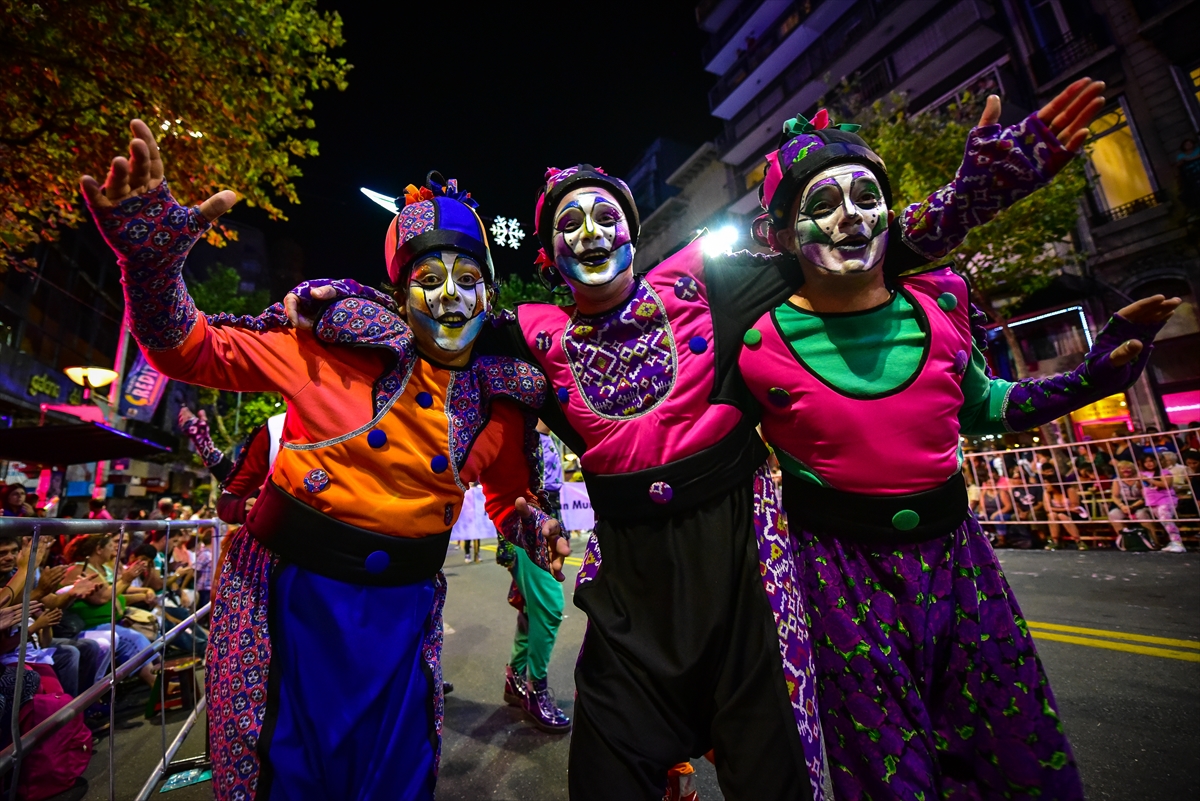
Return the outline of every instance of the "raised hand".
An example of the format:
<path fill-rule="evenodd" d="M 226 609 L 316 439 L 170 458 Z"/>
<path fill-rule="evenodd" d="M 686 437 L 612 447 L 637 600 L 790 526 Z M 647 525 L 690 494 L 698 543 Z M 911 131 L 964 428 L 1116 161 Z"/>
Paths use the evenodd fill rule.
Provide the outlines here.
<path fill-rule="evenodd" d="M 550 518 L 542 523 L 541 532 L 547 541 L 550 571 L 559 582 L 565 581 L 565 576 L 562 571 L 565 557 L 570 555 L 571 551 L 569 543 L 562 533 L 557 520 Z M 517 512 L 527 524 L 532 524 L 533 514 L 525 498 L 519 496 L 514 505 Z"/>
<path fill-rule="evenodd" d="M 1179 297 L 1168 299 L 1161 294 L 1139 300 L 1119 310 L 1117 314 L 1130 322 L 1141 325 L 1155 325 L 1165 322 L 1182 302 Z M 1115 366 L 1120 367 L 1136 359 L 1144 348 L 1143 342 L 1135 339 L 1125 341 L 1110 353 L 1110 361 Z"/>
<path fill-rule="evenodd" d="M 1088 134 L 1088 126 L 1105 105 L 1105 98 L 1101 95 L 1105 88 L 1104 82 L 1081 78 L 1068 86 L 1058 95 L 1037 112 L 1038 119 L 1046 124 L 1066 150 L 1076 151 L 1081 148 Z"/>
<path fill-rule="evenodd" d="M 113 159 L 103 186 L 88 174 L 81 177 L 81 189 L 93 209 L 110 209 L 122 201 L 155 189 L 160 185 L 165 176 L 164 163 L 152 133 L 147 125 L 139 119 L 134 119 L 130 126 L 133 137 L 130 142 L 129 157 L 118 156 Z M 211 222 L 230 209 L 237 201 L 237 195 L 228 189 L 213 195 L 200 205 L 200 211 L 207 220 Z"/>

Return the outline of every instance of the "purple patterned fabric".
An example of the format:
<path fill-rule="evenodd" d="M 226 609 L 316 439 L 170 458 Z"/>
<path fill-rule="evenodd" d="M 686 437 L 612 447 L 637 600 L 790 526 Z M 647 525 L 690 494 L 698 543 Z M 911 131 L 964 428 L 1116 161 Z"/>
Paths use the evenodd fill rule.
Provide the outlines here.
<path fill-rule="evenodd" d="M 393 312 L 397 311 L 396 302 L 392 296 L 351 279 L 315 279 L 301 282 L 288 293 L 299 296 L 302 311 L 319 311 L 325 304 L 347 297 L 359 297 L 373 302 Z M 337 293 L 334 298 L 325 300 L 315 300 L 312 295 L 312 290 L 325 287 L 333 287 Z"/>
<path fill-rule="evenodd" d="M 836 797 L 841 801 L 1031 799 L 1082 800 L 1084 795 L 1077 767 L 1057 713 L 1055 701 L 1026 624 L 985 535 L 972 517 L 951 535 L 931 541 L 882 549 L 857 545 L 831 535 L 797 531 L 797 553 L 816 656 L 821 717 Z"/>
<path fill-rule="evenodd" d="M 997 124 L 975 128 L 969 134 L 962 163 L 953 181 L 933 193 L 925 200 L 907 207 L 902 215 L 905 242 L 931 260 L 940 259 L 964 240 L 970 229 L 986 223 L 1003 210 L 1047 183 L 1076 155 L 1062 146 L 1054 135 L 1034 113 L 1017 124 L 1006 128 Z"/>
<path fill-rule="evenodd" d="M 500 356 L 482 356 L 474 358 L 467 369 L 455 371 L 448 388 L 447 411 L 450 418 L 450 445 L 456 468 L 461 469 L 477 436 L 488 420 L 490 405 L 494 399 L 502 397 L 512 400 L 529 410 L 540 408 L 545 401 L 547 382 L 540 370 L 516 359 Z M 535 466 L 533 475 L 541 475 Z"/>
<path fill-rule="evenodd" d="M 795 164 L 804 158 L 811 152 L 823 148 L 825 144 L 819 137 L 811 134 L 801 134 L 792 138 L 780 149 L 779 164 L 781 170 L 785 172 Z"/>
<path fill-rule="evenodd" d="M 262 332 L 270 330 L 285 328 L 290 325 L 282 304 L 277 302 L 258 315 L 234 315 L 227 313 L 205 314 L 208 325 L 216 327 L 225 326 L 235 327 Z"/>
<path fill-rule="evenodd" d="M 210 468 L 219 463 L 224 457 L 223 453 L 213 444 L 207 422 L 199 417 L 192 417 L 181 426 L 181 430 L 189 437 L 205 465 Z"/>
<path fill-rule="evenodd" d="M 444 572 L 439 570 L 434 579 L 434 602 L 425 626 L 425 633 L 422 644 L 422 659 L 433 689 L 433 709 L 432 720 L 436 741 L 433 772 L 436 779 L 439 772 L 444 718 L 444 701 L 443 678 L 440 662 L 443 643 L 443 613 L 447 590 L 447 582 Z"/>
<path fill-rule="evenodd" d="M 119 203 L 110 209 L 90 208 L 100 231 L 116 255 L 121 270 L 127 309 L 132 332 L 143 350 L 164 350 L 177 347 L 194 327 L 198 316 L 196 307 L 183 282 L 182 269 L 189 251 L 211 226 L 196 207 L 188 209 L 179 205 L 170 193 L 167 181 L 163 180 L 157 188 Z"/>
<path fill-rule="evenodd" d="M 579 570 L 577 574 L 575 585 L 576 590 L 583 585 L 594 580 L 597 576 L 602 563 L 602 557 L 597 538 L 593 533 L 589 537 L 585 547 L 585 553 Z"/>
<path fill-rule="evenodd" d="M 617 309 L 592 317 L 576 313 L 563 333 L 562 344 L 577 385 L 586 404 L 597 415 L 610 419 L 626 419 L 644 414 L 665 400 L 674 384 L 678 369 L 675 343 L 663 304 L 646 280 L 640 280 L 632 297 Z"/>
<path fill-rule="evenodd" d="M 1137 380 L 1148 362 L 1153 347 L 1151 343 L 1163 324 L 1147 325 L 1135 324 L 1115 314 L 1097 336 L 1082 365 L 1073 371 L 1042 378 L 1021 379 L 1011 387 L 1002 412 L 1005 425 L 1012 431 L 1028 430 L 1047 423 L 1081 407 L 1125 389 Z M 1124 342 L 1132 339 L 1140 340 L 1145 346 L 1138 358 L 1119 368 L 1111 364 L 1110 353 Z"/>
<path fill-rule="evenodd" d="M 387 308 L 366 300 L 350 297 L 331 303 L 314 326 L 314 335 L 323 342 L 388 348 L 396 355 L 396 363 L 378 379 L 373 386 L 374 409 L 377 414 L 404 385 L 416 357 L 416 345 L 411 331 L 396 313 Z"/>
<path fill-rule="evenodd" d="M 497 528 L 506 541 L 525 550 L 531 561 L 544 570 L 549 570 L 551 557 L 548 541 L 542 529 L 543 524 L 554 519 L 535 506 L 529 505 L 530 519 L 525 520 L 514 509 L 502 521 L 497 524 Z"/>
<path fill-rule="evenodd" d="M 814 801 L 824 801 L 822 736 L 817 707 L 816 674 L 797 565 L 787 523 L 777 489 L 771 478 L 769 467 L 764 464 L 754 474 L 754 513 L 761 577 L 776 626 L 784 677 L 806 760 Z"/>
<path fill-rule="evenodd" d="M 249 801 L 254 798 L 261 766 L 257 748 L 266 713 L 267 683 L 272 652 L 268 629 L 269 577 L 278 560 L 242 527 L 231 533 L 212 599 L 211 627 L 206 659 L 207 685 L 209 689 L 208 718 L 209 746 L 213 761 L 213 787 L 216 801 Z"/>

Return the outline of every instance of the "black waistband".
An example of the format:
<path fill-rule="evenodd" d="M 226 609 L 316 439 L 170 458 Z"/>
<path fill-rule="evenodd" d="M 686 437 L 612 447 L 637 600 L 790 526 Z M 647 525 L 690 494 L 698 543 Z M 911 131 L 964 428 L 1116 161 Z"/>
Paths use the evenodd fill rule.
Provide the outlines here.
<path fill-rule="evenodd" d="M 766 461 L 768 452 L 751 421 L 743 417 L 736 427 L 717 444 L 695 454 L 662 466 L 629 473 L 601 475 L 583 471 L 592 507 L 598 518 L 624 520 L 673 515 L 710 500 L 736 486 L 738 482 L 749 480 L 754 471 Z"/>
<path fill-rule="evenodd" d="M 449 542 L 450 532 L 417 538 L 407 538 L 384 535 L 341 522 L 299 501 L 268 480 L 250 514 L 247 527 L 255 538 L 286 561 L 323 576 L 348 583 L 375 586 L 396 586 L 416 583 L 433 577 L 443 566 Z"/>
<path fill-rule="evenodd" d="M 822 486 L 797 477 L 785 471 L 783 475 L 782 495 L 790 526 L 865 542 L 904 543 L 923 542 L 951 534 L 969 515 L 969 505 L 963 475 L 959 473 L 937 488 L 914 494 L 888 496 L 853 493 Z"/>

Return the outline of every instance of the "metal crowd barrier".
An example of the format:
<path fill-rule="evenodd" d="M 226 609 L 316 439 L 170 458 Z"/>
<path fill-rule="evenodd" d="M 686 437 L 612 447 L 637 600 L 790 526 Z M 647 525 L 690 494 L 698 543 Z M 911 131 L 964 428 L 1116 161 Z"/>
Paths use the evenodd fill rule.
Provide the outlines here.
<path fill-rule="evenodd" d="M 79 520 L 43 518 L 0 518 L 0 535 L 31 536 L 27 574 L 21 597 L 22 611 L 11 721 L 12 744 L 0 752 L 0 779 L 11 772 L 9 801 L 17 799 L 22 760 L 29 749 L 109 693 L 108 777 L 110 801 L 116 801 L 116 685 L 157 655 L 164 654 L 167 645 L 210 613 L 211 602 L 197 609 L 198 593 L 193 583 L 192 614 L 167 631 L 165 588 L 158 604 L 159 635 L 146 648 L 117 667 L 117 595 L 115 587 L 121 564 L 127 532 L 153 532 L 183 529 L 212 528 L 212 573 L 214 582 L 219 571 L 220 544 L 225 524 L 220 520 L 156 521 Z M 109 648 L 109 673 L 53 715 L 34 727 L 22 737 L 19 728 L 20 701 L 24 683 L 31 592 L 36 583 L 39 537 L 81 534 L 115 534 L 117 538 L 117 557 L 110 603 Z M 205 707 L 206 694 L 198 695 L 195 707 L 170 746 L 166 742 L 166 676 L 160 669 L 159 697 L 162 758 L 137 797 L 138 801 L 146 801 L 160 780 L 184 770 L 212 766 L 206 752 L 205 756 L 176 761 L 171 761 Z M 169 553 L 163 564 L 164 589 L 167 580 Z M 196 635 L 192 633 L 192 657 L 196 657 Z"/>
<path fill-rule="evenodd" d="M 969 453 L 964 455 L 964 471 L 972 506 L 982 526 L 1002 533 L 1009 527 L 1049 527 L 1052 537 L 1061 526 L 1081 540 L 1111 541 L 1124 526 L 1141 525 L 1157 536 L 1176 526 L 1185 540 L 1196 540 L 1200 527 L 1200 508 L 1190 486 L 1195 475 L 1184 464 L 1183 453 L 1200 450 L 1200 427 L 1181 430 L 1125 436 L 1105 439 Z M 1165 478 L 1175 497 L 1175 502 L 1141 507 L 1128 515 L 1113 501 L 1113 492 L 1123 492 L 1116 482 L 1124 482 L 1127 494 L 1145 496 L 1150 477 L 1144 476 L 1143 457 L 1153 457 L 1158 477 Z M 1135 469 L 1131 476 L 1120 476 L 1117 462 L 1132 461 Z M 1118 517 L 1110 520 L 1109 511 L 1117 508 Z"/>

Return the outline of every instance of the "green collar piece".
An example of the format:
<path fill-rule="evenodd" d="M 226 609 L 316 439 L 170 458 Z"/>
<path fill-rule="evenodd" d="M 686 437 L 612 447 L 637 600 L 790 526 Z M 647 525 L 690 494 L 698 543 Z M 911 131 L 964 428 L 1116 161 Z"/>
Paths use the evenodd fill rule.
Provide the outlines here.
<path fill-rule="evenodd" d="M 781 335 L 801 365 L 825 383 L 841 393 L 853 397 L 870 397 L 890 393 L 902 387 L 914 377 L 922 363 L 928 339 L 919 322 L 912 302 L 902 293 L 896 293 L 889 302 L 870 310 L 843 314 L 822 314 L 798 308 L 789 302 L 777 308 L 772 315 Z"/>

